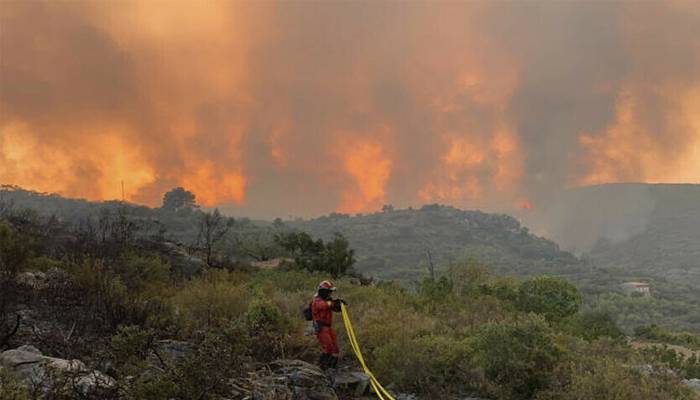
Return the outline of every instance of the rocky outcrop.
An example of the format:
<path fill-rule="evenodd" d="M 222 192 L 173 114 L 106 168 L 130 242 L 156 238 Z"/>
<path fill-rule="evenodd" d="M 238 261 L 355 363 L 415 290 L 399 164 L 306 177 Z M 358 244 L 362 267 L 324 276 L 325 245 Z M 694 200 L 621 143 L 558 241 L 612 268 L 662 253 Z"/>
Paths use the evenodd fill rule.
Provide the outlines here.
<path fill-rule="evenodd" d="M 700 394 L 700 379 L 686 379 L 688 380 L 684 380 L 685 385 L 693 389 L 699 394 Z"/>
<path fill-rule="evenodd" d="M 16 280 L 18 284 L 27 286 L 33 289 L 43 289 L 46 285 L 46 274 L 39 271 L 33 272 L 23 272 L 17 275 Z"/>
<path fill-rule="evenodd" d="M 70 282 L 70 275 L 65 270 L 54 267 L 45 272 L 37 271 L 31 271 L 23 272 L 17 275 L 16 280 L 17 283 L 31 288 L 35 290 L 43 290 L 49 288 L 61 288 L 67 286 Z"/>
<path fill-rule="evenodd" d="M 338 399 L 329 377 L 324 374 L 318 367 L 299 360 L 278 360 L 269 365 L 269 369 L 260 371 L 251 379 L 252 391 L 252 400 L 334 400 Z"/>
<path fill-rule="evenodd" d="M 364 395 L 369 391 L 370 383 L 370 378 L 367 374 L 357 371 L 338 371 L 334 378 L 334 387 L 340 392 L 350 394 L 357 397 Z"/>
<path fill-rule="evenodd" d="M 88 393 L 101 388 L 112 388 L 116 383 L 112 378 L 98 371 L 88 369 L 84 363 L 78 360 L 68 360 L 44 356 L 36 347 L 26 345 L 0 353 L 0 367 L 11 373 L 22 385 L 32 388 L 48 388 L 52 386 L 60 379 L 65 379 L 77 390 L 82 393 Z"/>

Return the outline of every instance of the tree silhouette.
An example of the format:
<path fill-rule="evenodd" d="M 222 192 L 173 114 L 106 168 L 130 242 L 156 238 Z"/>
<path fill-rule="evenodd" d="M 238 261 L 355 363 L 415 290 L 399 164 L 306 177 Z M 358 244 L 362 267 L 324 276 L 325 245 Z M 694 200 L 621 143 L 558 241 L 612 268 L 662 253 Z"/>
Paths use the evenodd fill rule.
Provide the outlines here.
<path fill-rule="evenodd" d="M 167 210 L 176 211 L 183 209 L 189 209 L 196 208 L 199 206 L 196 205 L 195 196 L 192 192 L 186 190 L 182 187 L 177 187 L 164 194 L 162 208 Z"/>

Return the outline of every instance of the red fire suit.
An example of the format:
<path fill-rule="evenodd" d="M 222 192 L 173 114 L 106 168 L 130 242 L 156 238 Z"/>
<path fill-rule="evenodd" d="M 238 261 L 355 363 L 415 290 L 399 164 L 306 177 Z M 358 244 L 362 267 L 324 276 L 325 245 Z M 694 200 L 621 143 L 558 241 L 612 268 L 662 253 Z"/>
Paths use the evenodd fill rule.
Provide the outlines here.
<path fill-rule="evenodd" d="M 316 333 L 316 337 L 320 344 L 322 352 L 328 354 L 339 354 L 339 348 L 337 342 L 336 332 L 332 327 L 333 317 L 332 312 L 341 312 L 340 304 L 338 301 L 330 300 L 325 300 L 316 295 L 311 306 L 313 321 Z"/>

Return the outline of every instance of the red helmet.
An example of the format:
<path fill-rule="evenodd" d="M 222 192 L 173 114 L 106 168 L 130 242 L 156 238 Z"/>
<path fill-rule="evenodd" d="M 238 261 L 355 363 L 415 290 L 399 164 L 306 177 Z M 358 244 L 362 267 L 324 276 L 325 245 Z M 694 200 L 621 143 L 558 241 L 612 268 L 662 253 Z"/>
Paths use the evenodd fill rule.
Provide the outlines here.
<path fill-rule="evenodd" d="M 319 285 L 319 290 L 323 289 L 333 291 L 337 290 L 336 289 L 335 285 L 330 281 L 327 280 L 322 282 Z"/>

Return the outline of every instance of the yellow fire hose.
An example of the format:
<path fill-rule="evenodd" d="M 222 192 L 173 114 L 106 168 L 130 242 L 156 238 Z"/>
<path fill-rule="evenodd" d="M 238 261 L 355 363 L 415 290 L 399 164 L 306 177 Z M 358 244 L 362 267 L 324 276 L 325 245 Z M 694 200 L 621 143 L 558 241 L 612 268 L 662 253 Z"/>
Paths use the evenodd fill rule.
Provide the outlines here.
<path fill-rule="evenodd" d="M 341 310 L 344 323 L 352 348 L 366 375 L 369 377 L 371 385 L 380 400 L 395 400 L 387 390 L 383 387 L 372 373 L 367 366 L 362 354 L 353 329 L 345 304 L 341 304 Z"/>

